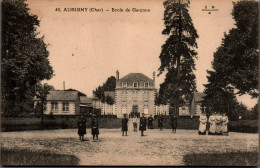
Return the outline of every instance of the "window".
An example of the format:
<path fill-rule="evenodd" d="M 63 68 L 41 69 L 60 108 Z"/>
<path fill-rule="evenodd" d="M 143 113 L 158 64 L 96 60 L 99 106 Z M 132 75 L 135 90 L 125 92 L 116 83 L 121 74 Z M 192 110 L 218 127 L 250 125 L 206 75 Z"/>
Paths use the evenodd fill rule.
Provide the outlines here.
<path fill-rule="evenodd" d="M 51 111 L 58 111 L 58 102 L 54 101 L 52 102 L 51 103 Z"/>
<path fill-rule="evenodd" d="M 133 87 L 136 88 L 138 87 L 138 82 L 133 82 Z"/>
<path fill-rule="evenodd" d="M 149 100 L 149 91 L 144 91 L 143 96 L 143 100 L 146 102 L 150 101 Z"/>
<path fill-rule="evenodd" d="M 127 112 L 127 107 L 126 102 L 122 102 L 121 112 L 122 114 L 126 114 Z"/>
<path fill-rule="evenodd" d="M 127 82 L 122 82 L 122 87 L 127 87 Z"/>
<path fill-rule="evenodd" d="M 127 95 L 128 97 L 127 92 L 128 91 L 122 91 L 121 94 L 121 99 L 124 101 L 128 100 L 127 99 Z"/>
<path fill-rule="evenodd" d="M 148 88 L 149 86 L 149 82 L 145 82 L 144 85 L 145 88 Z"/>
<path fill-rule="evenodd" d="M 138 98 L 138 91 L 133 91 L 132 98 L 132 100 L 136 102 Z"/>
<path fill-rule="evenodd" d="M 65 112 L 69 111 L 69 102 L 65 102 L 65 100 L 62 104 L 62 111 L 67 111 Z"/>
<path fill-rule="evenodd" d="M 145 104 L 144 107 L 144 114 L 147 114 L 145 115 L 149 114 L 149 108 L 148 104 Z"/>

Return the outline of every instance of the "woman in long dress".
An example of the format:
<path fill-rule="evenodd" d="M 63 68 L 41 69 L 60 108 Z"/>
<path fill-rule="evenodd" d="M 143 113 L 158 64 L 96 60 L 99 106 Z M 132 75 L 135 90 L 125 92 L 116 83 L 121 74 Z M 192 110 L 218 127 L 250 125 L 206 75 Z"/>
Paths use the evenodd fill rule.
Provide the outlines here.
<path fill-rule="evenodd" d="M 216 135 L 221 135 L 222 129 L 222 117 L 219 112 L 216 117 Z"/>
<path fill-rule="evenodd" d="M 212 113 L 212 114 L 209 118 L 210 128 L 209 129 L 209 133 L 207 134 L 211 135 L 215 135 L 216 131 L 216 120 L 215 122 L 216 118 L 216 113 Z"/>
<path fill-rule="evenodd" d="M 229 121 L 228 119 L 228 115 L 227 117 L 225 113 L 223 113 L 222 118 L 222 135 L 228 135 L 228 125 L 227 125 Z"/>
<path fill-rule="evenodd" d="M 207 117 L 204 112 L 203 112 L 201 116 L 200 117 L 199 122 L 200 120 L 199 131 L 199 135 L 206 135 L 206 129 Z"/>

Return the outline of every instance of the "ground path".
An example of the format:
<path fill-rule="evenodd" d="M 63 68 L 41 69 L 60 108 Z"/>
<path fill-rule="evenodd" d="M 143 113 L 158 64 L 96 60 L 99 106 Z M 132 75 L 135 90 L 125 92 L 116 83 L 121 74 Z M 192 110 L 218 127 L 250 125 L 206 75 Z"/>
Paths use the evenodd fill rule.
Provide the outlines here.
<path fill-rule="evenodd" d="M 153 130 L 148 130 L 144 133 L 148 136 L 141 137 L 139 132 L 129 131 L 128 136 L 122 136 L 120 129 L 100 129 L 100 142 L 92 142 L 89 129 L 87 130 L 88 134 L 85 137 L 89 140 L 83 142 L 79 141 L 76 129 L 64 129 L 62 130 L 30 131 L 20 132 L 1 132 L 1 147 L 10 148 L 25 148 L 35 150 L 49 150 L 58 153 L 76 155 L 80 160 L 80 165 L 183 165 L 183 155 L 190 153 L 207 153 L 226 152 L 249 151 L 258 151 L 258 134 L 238 133 L 231 132 L 228 136 L 202 136 L 198 135 L 196 130 L 177 130 L 176 134 L 173 133 L 168 129 L 161 131 L 157 129 Z"/>

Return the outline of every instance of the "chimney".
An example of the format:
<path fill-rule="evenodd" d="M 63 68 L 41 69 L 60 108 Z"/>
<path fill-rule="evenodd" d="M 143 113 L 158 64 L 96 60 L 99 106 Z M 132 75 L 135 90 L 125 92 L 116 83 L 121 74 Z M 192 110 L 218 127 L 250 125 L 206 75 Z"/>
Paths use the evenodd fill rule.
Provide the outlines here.
<path fill-rule="evenodd" d="M 63 81 L 63 89 L 65 92 L 65 81 Z"/>
<path fill-rule="evenodd" d="M 116 80 L 119 80 L 119 71 L 117 69 L 116 74 Z"/>

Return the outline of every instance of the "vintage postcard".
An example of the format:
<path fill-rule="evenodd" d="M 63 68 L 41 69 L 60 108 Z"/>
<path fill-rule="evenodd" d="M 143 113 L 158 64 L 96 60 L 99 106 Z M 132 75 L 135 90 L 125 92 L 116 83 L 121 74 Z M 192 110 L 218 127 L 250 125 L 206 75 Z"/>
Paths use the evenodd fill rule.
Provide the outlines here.
<path fill-rule="evenodd" d="M 52 0 L 2 0 L 1 55 L 1 166 L 8 166 L 258 166 L 259 145 L 258 126 L 258 95 L 259 51 L 259 2 L 255 0 Z"/>

